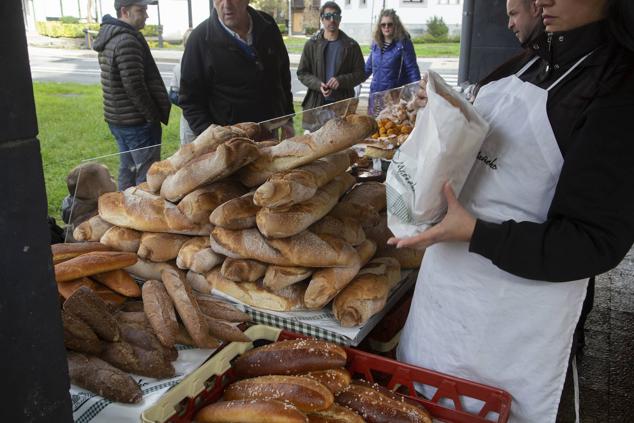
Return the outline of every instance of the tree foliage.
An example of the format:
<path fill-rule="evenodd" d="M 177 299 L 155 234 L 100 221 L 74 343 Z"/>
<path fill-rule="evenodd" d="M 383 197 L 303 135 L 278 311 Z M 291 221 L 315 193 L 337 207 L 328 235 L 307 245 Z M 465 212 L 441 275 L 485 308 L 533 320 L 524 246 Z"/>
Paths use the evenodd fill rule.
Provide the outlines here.
<path fill-rule="evenodd" d="M 433 37 L 437 39 L 446 39 L 448 35 L 449 30 L 442 17 L 433 16 L 432 18 L 428 19 L 426 23 L 427 27 L 427 33 Z"/>

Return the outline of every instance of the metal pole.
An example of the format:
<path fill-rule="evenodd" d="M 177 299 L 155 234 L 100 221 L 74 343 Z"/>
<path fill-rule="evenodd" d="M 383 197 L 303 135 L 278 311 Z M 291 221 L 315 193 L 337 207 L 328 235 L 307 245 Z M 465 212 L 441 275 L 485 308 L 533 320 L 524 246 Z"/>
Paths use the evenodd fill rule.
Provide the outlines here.
<path fill-rule="evenodd" d="M 188 28 L 191 29 L 193 28 L 193 22 L 192 7 L 191 0 L 187 0 L 188 12 Z"/>
<path fill-rule="evenodd" d="M 60 19 L 63 15 L 64 17 L 63 6 L 63 0 L 60 0 Z"/>
<path fill-rule="evenodd" d="M 459 64 L 458 85 L 468 81 L 468 77 L 470 64 L 470 56 L 472 44 L 472 34 L 474 10 L 476 0 L 464 0 L 461 36 Z"/>
<path fill-rule="evenodd" d="M 287 29 L 289 38 L 292 34 L 292 1 L 294 0 L 288 0 L 288 27 Z"/>
<path fill-rule="evenodd" d="M 155 4 L 157 5 L 158 25 L 158 46 L 159 48 L 163 48 L 163 39 L 162 35 L 163 29 L 161 23 L 160 10 L 160 6 L 158 2 Z"/>
<path fill-rule="evenodd" d="M 78 18 L 82 19 L 81 8 L 81 0 L 77 0 L 78 10 Z"/>

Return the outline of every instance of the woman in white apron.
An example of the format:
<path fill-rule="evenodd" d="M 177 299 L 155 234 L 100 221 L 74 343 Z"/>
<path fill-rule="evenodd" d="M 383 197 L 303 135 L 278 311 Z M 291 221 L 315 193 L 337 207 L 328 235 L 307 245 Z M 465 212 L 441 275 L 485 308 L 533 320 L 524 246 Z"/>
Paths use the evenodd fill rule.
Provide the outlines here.
<path fill-rule="evenodd" d="M 535 56 L 510 75 L 481 87 L 474 105 L 491 126 L 480 153 L 490 159 L 476 162 L 458 200 L 447 184 L 444 191 L 449 204 L 447 215 L 439 224 L 415 237 L 389 240 L 400 247 L 427 248 L 410 311 L 398 351 L 399 360 L 502 388 L 512 394 L 511 422 L 534 423 L 555 422 L 569 360 L 572 339 L 585 296 L 588 278 L 616 266 L 634 243 L 634 49 L 623 26 L 612 25 L 627 16 L 632 17 L 632 3 L 628 0 L 539 0 L 547 33 L 543 40 L 534 42 Z M 477 404 L 464 403 L 468 409 L 479 411 Z"/>

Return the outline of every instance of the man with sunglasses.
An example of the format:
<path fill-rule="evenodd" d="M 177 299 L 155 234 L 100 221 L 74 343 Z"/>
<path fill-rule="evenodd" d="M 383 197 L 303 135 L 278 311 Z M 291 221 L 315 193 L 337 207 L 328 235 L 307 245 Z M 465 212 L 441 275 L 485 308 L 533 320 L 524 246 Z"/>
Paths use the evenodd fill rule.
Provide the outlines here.
<path fill-rule="evenodd" d="M 302 104 L 304 110 L 310 109 L 349 98 L 354 97 L 354 88 L 365 80 L 364 60 L 359 44 L 339 29 L 341 18 L 341 9 L 334 1 L 327 1 L 320 7 L 320 16 L 322 29 L 307 41 L 304 47 L 297 72 L 298 78 L 308 89 Z M 315 121 L 315 114 L 305 113 L 303 117 L 303 128 L 312 132 L 324 123 Z"/>

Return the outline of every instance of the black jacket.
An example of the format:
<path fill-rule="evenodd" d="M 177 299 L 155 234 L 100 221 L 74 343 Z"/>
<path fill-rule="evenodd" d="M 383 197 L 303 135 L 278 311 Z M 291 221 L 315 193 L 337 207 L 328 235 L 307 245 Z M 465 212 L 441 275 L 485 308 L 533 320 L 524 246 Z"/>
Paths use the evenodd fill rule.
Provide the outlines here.
<path fill-rule="evenodd" d="M 273 18 L 264 12 L 257 11 L 249 7 L 248 11 L 253 21 L 253 46 L 256 53 L 255 60 L 245 52 L 236 39 L 221 26 L 215 8 L 210 17 L 193 30 L 190 36 L 182 59 L 179 101 L 185 117 L 194 133 L 199 134 L 211 124 L 228 125 L 247 121 L 258 122 L 293 113 L 289 57 L 280 32 Z"/>
<path fill-rule="evenodd" d="M 98 58 L 101 70 L 101 81 L 103 92 L 104 115 L 107 122 L 121 126 L 133 126 L 140 125 L 150 122 L 162 122 L 167 125 L 171 106 L 164 83 L 145 39 L 141 33 L 131 26 L 109 15 L 105 15 L 93 47 L 99 53 Z"/>
<path fill-rule="evenodd" d="M 618 265 L 634 242 L 634 129 L 634 53 L 620 46 L 609 32 L 605 22 L 599 22 L 565 33 L 546 34 L 534 43 L 533 50 L 541 59 L 520 78 L 546 89 L 562 75 L 580 58 L 590 52 L 590 56 L 548 95 L 547 112 L 564 159 L 564 163 L 546 221 L 542 223 L 508 221 L 498 224 L 478 220 L 470 245 L 470 250 L 488 258 L 501 269 L 525 278 L 552 281 L 566 281 L 587 278 L 604 272 Z M 515 73 L 524 63 L 517 63 L 507 74 Z"/>

